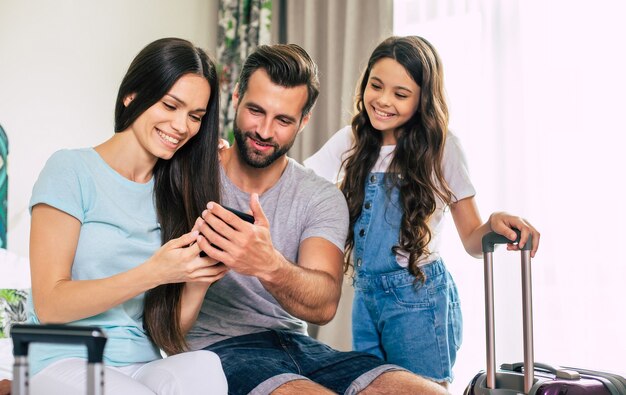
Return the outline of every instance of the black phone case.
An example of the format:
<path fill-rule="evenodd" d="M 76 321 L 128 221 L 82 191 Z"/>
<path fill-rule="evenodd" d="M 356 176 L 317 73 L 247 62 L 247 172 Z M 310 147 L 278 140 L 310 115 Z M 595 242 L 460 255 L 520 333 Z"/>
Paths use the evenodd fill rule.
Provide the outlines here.
<path fill-rule="evenodd" d="M 222 206 L 226 209 L 230 211 L 236 215 L 240 218 L 247 222 L 254 224 L 255 218 L 251 215 L 232 208 L 226 206 Z"/>
<path fill-rule="evenodd" d="M 224 208 L 233 213 L 243 220 L 252 224 L 254 224 L 255 218 L 251 215 L 243 212 L 230 207 L 225 206 L 221 206 Z M 207 256 L 205 252 L 201 250 L 200 255 L 201 257 L 205 257 Z M 214 247 L 220 250 L 222 250 L 214 244 L 210 244 Z"/>

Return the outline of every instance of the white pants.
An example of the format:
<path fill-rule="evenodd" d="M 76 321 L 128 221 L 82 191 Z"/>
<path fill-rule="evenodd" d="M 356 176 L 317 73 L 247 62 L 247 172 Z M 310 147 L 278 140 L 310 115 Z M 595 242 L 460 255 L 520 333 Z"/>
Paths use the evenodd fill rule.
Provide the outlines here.
<path fill-rule="evenodd" d="M 223 395 L 227 394 L 227 382 L 218 355 L 208 351 L 193 351 L 179 354 L 147 363 L 137 364 L 119 367 L 105 366 L 105 395 L 112 395 L 130 394 L 135 395 L 183 395 L 206 394 Z M 30 379 L 30 394 L 35 395 L 85 395 L 87 387 L 87 365 L 86 360 L 78 358 L 69 358 L 52 363 Z"/>

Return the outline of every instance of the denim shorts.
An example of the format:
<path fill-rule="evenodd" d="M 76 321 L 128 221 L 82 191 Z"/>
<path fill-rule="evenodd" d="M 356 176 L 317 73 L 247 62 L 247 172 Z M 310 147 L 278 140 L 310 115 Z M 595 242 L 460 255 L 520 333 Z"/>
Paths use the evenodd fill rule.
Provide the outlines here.
<path fill-rule="evenodd" d="M 366 353 L 337 351 L 306 335 L 277 331 L 268 331 L 240 336 L 221 341 L 205 348 L 218 354 L 228 381 L 229 394 L 269 394 L 283 384 L 293 380 L 308 379 L 340 394 L 357 394 L 383 373 L 390 371 L 406 370 L 400 367 L 388 364 L 377 357 Z"/>
<path fill-rule="evenodd" d="M 354 279 L 355 296 L 353 304 L 352 323 L 354 349 L 375 355 L 390 363 L 401 366 L 417 374 L 438 382 L 453 380 L 452 368 L 456 359 L 456 354 L 462 342 L 462 318 L 456 285 L 441 260 L 422 266 L 426 279 L 425 283 L 415 282 L 415 277 L 405 269 L 387 273 L 369 274 L 358 273 Z"/>

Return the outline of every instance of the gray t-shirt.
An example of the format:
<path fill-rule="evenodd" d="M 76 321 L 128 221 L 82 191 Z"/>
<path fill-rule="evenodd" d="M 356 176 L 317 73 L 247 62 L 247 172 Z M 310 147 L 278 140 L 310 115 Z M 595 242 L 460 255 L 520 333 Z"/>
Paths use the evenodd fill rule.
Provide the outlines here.
<path fill-rule="evenodd" d="M 299 246 L 302 241 L 310 237 L 321 237 L 328 240 L 343 251 L 349 223 L 348 209 L 344 197 L 335 185 L 318 176 L 311 170 L 305 168 L 290 158 L 287 166 L 278 182 L 260 197 L 261 206 L 269 221 L 273 245 L 286 259 L 297 264 Z M 190 348 L 196 350 L 231 337 L 274 329 L 302 333 L 306 333 L 306 323 L 285 311 L 271 294 L 265 289 L 257 278 L 238 274 L 232 271 L 209 288 L 197 320 L 187 337 Z M 250 195 L 237 188 L 230 180 L 221 167 L 222 195 L 222 204 L 245 212 L 249 210 Z"/>

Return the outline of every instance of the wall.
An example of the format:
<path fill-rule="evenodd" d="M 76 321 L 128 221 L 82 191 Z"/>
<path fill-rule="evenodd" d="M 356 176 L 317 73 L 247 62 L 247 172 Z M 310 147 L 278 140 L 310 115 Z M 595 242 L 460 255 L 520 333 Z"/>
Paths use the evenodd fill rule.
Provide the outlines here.
<path fill-rule="evenodd" d="M 8 165 L 9 179 L 8 248 L 21 255 L 27 256 L 29 225 L 28 203 L 33 184 L 47 158 L 57 149 L 93 146 L 107 139 L 113 132 L 113 112 L 118 86 L 132 58 L 148 43 L 162 37 L 175 36 L 187 39 L 215 54 L 217 29 L 217 0 L 181 0 L 174 2 L 159 0 L 58 1 L 35 0 L 26 2 L 15 0 L 0 0 L 0 123 L 8 134 L 10 147 Z"/>

